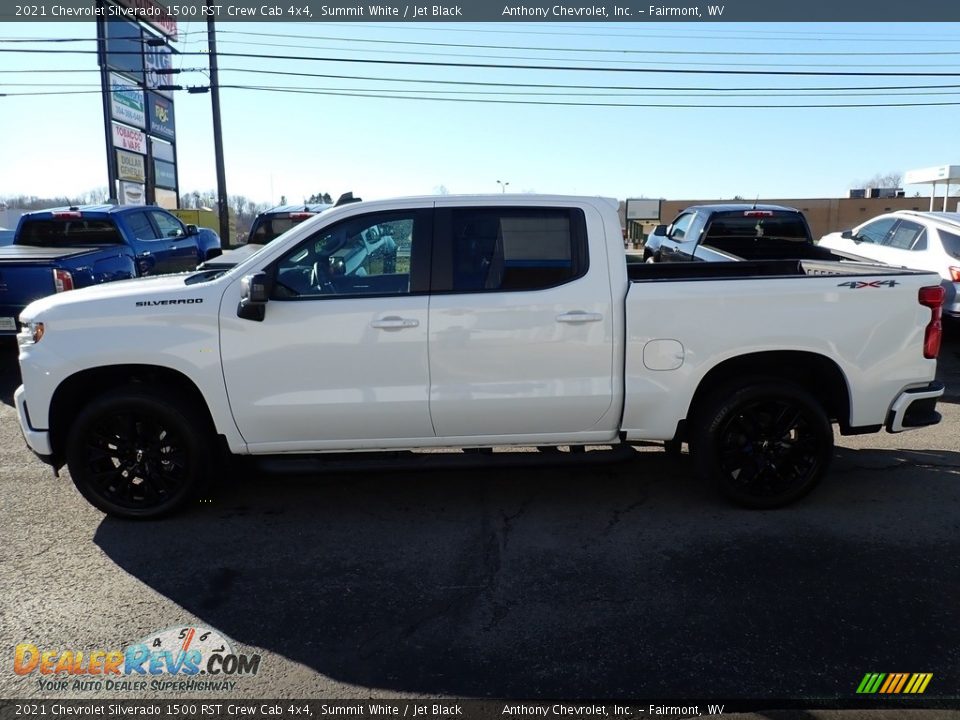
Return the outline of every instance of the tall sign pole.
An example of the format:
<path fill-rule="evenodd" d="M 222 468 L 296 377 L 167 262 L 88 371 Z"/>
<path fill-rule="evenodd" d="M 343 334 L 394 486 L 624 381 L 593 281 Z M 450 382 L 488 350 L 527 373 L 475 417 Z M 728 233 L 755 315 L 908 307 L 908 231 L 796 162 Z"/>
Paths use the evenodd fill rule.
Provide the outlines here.
<path fill-rule="evenodd" d="M 217 182 L 219 226 L 219 233 L 225 244 L 229 244 L 229 218 L 222 138 L 221 113 L 219 95 L 218 64 L 216 46 L 215 25 L 212 10 L 209 10 L 207 19 L 209 56 L 210 60 L 210 76 L 214 145 Z M 212 8 L 212 0 L 206 0 L 206 7 Z"/>
<path fill-rule="evenodd" d="M 115 202 L 117 197 L 117 179 L 114 160 L 113 140 L 111 122 L 111 86 L 106 57 L 106 39 L 105 0 L 97 0 L 98 15 L 97 20 L 97 55 L 100 73 L 103 110 L 108 179 L 107 184 L 107 202 Z"/>

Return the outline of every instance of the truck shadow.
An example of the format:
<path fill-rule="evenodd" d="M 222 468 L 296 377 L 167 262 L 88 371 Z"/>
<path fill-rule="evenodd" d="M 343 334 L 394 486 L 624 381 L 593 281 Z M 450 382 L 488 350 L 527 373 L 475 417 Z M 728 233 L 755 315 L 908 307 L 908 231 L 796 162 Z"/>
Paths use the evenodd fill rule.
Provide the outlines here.
<path fill-rule="evenodd" d="M 869 667 L 934 668 L 945 675 L 959 669 L 955 648 L 960 646 L 960 607 L 948 600 L 960 589 L 960 545 L 954 513 L 960 498 L 960 453 L 838 449 L 834 471 L 812 496 L 787 510 L 751 512 L 728 507 L 690 477 L 690 462 L 653 451 L 612 466 L 490 473 L 478 471 L 362 474 L 318 478 L 248 477 L 178 517 L 150 524 L 103 519 L 94 541 L 117 566 L 212 627 L 244 645 L 275 653 L 344 684 L 429 695 L 544 698 L 689 697 L 824 697 L 847 693 Z"/>

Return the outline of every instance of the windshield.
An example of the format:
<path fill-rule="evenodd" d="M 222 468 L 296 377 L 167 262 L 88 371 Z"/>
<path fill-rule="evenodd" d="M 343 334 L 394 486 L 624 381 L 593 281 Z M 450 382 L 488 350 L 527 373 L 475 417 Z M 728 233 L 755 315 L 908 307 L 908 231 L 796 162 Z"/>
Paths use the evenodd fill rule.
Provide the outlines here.
<path fill-rule="evenodd" d="M 96 219 L 72 218 L 70 219 L 27 220 L 21 226 L 17 244 L 22 245 L 57 247 L 102 244 L 123 244 L 123 240 L 112 220 Z"/>

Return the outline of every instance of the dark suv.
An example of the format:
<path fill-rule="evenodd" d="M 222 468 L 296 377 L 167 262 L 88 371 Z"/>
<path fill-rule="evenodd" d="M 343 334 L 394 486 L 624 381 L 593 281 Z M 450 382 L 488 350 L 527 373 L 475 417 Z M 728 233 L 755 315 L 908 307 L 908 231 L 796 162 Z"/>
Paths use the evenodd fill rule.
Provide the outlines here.
<path fill-rule="evenodd" d="M 283 233 L 309 218 L 334 206 L 326 203 L 314 204 L 304 204 L 276 206 L 261 213 L 257 216 L 252 225 L 247 240 L 248 244 L 264 245 L 270 242 Z"/>

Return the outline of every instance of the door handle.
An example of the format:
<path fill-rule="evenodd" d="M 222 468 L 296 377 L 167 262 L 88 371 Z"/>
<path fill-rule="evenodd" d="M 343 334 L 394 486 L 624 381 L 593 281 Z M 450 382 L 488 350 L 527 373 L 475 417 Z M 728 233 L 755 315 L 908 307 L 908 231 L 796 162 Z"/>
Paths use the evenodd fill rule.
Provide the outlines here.
<path fill-rule="evenodd" d="M 396 316 L 388 316 L 372 322 L 371 327 L 379 329 L 398 329 L 418 327 L 420 322 L 417 319 L 403 318 Z"/>
<path fill-rule="evenodd" d="M 580 311 L 574 311 L 561 314 L 556 317 L 556 322 L 567 323 L 575 323 L 598 322 L 603 320 L 603 315 L 600 313 L 595 313 Z"/>

